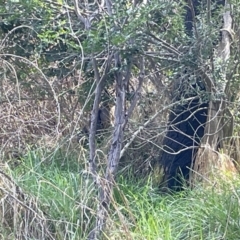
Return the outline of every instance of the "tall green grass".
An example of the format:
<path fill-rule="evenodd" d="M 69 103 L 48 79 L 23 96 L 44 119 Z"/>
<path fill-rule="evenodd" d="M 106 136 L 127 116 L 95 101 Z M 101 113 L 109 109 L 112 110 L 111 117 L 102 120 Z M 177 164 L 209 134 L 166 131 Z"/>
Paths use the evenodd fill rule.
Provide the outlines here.
<path fill-rule="evenodd" d="M 162 239 L 166 240 L 187 239 L 195 240 L 226 239 L 240 239 L 240 193 L 239 182 L 231 183 L 227 183 L 221 182 L 219 189 L 211 188 L 199 188 L 192 190 L 187 189 L 181 193 L 168 195 L 161 195 L 157 190 L 152 188 L 150 180 L 146 185 L 131 184 L 124 181 L 119 184 L 128 202 L 130 211 L 135 218 L 135 225 L 130 229 L 132 239 Z"/>
<path fill-rule="evenodd" d="M 145 181 L 138 181 L 130 176 L 119 176 L 117 179 L 117 186 L 115 187 L 105 234 L 103 236 L 104 239 L 169 240 L 208 240 L 218 239 L 235 240 L 240 239 L 240 181 L 228 183 L 223 182 L 219 183 L 221 187 L 216 188 L 197 188 L 193 190 L 186 189 L 185 191 L 173 194 L 161 194 L 153 184 L 150 177 Z M 61 165 L 61 155 L 56 154 L 49 160 L 43 161 L 43 154 L 36 152 L 30 152 L 22 162 L 22 164 L 12 172 L 13 176 L 21 187 L 28 193 L 36 197 L 42 209 L 46 214 L 48 218 L 52 220 L 56 233 L 56 240 L 70 239 L 68 240 L 86 239 L 88 233 L 94 225 L 94 220 L 96 215 L 97 195 L 96 187 L 89 176 L 84 173 L 83 165 L 79 164 L 74 156 L 64 159 L 65 165 Z"/>
<path fill-rule="evenodd" d="M 13 173 L 19 185 L 28 193 L 36 197 L 47 217 L 53 221 L 56 233 L 56 239 L 85 239 L 89 228 L 92 226 L 96 199 L 96 193 L 93 182 L 78 168 L 77 159 L 69 156 L 69 159 L 61 159 L 61 154 L 52 155 L 50 159 L 45 159 L 41 153 L 37 152 L 30 152 L 22 162 L 22 163 Z"/>

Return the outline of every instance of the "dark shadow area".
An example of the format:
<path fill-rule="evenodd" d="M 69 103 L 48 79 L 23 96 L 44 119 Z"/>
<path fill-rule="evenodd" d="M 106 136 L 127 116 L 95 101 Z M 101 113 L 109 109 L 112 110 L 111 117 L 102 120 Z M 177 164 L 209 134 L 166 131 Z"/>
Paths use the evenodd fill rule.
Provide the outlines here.
<path fill-rule="evenodd" d="M 207 10 L 208 6 L 207 5 L 207 1 L 197 0 L 188 0 L 185 8 L 186 12 L 185 13 L 185 25 L 186 33 L 190 36 L 194 35 L 193 34 L 194 22 L 197 22 L 197 19 L 194 19 L 194 15 L 196 17 L 200 14 L 202 10 Z M 211 11 L 210 15 L 213 16 L 216 12 L 218 8 L 224 6 L 225 2 L 224 0 L 211 0 L 211 4 L 210 7 Z M 192 3 L 192 8 L 191 6 Z"/>
<path fill-rule="evenodd" d="M 183 179 L 188 180 L 189 176 L 189 168 L 191 168 L 192 161 L 194 161 L 197 149 L 204 134 L 204 129 L 207 118 L 207 111 L 208 103 L 199 103 L 199 99 L 195 99 L 184 106 L 178 106 L 174 108 L 171 112 L 169 116 L 169 125 L 168 130 L 163 142 L 163 149 L 160 162 L 164 169 L 165 174 L 164 181 L 165 187 L 177 190 L 181 189 Z"/>
<path fill-rule="evenodd" d="M 175 79 L 179 85 L 174 90 L 178 89 L 175 100 L 173 95 L 172 101 L 178 101 L 181 99 L 185 99 L 188 97 L 197 97 L 193 100 L 185 104 L 175 106 L 171 111 L 169 115 L 168 126 L 167 132 L 163 141 L 163 150 L 160 159 L 160 163 L 163 167 L 164 171 L 164 187 L 171 189 L 178 190 L 183 189 L 184 184 L 186 185 L 189 178 L 189 170 L 194 162 L 197 151 L 202 137 L 203 137 L 205 125 L 207 120 L 208 104 L 206 97 L 205 83 L 201 81 L 201 77 L 196 75 L 195 76 L 195 84 L 190 84 L 190 80 L 194 74 L 192 73 L 188 74 L 188 70 L 184 70 L 182 78 L 181 74 Z M 187 35 L 191 38 L 195 35 L 194 23 L 197 27 L 200 15 L 205 17 L 214 16 L 214 14 L 220 14 L 219 10 L 224 5 L 225 1 L 221 0 L 214 0 L 210 2 L 197 0 L 192 0 L 190 1 L 186 1 L 185 10 L 185 30 Z M 197 68 L 197 55 L 193 55 L 194 59 L 191 63 L 196 63 Z M 210 8 L 210 13 L 206 12 Z"/>

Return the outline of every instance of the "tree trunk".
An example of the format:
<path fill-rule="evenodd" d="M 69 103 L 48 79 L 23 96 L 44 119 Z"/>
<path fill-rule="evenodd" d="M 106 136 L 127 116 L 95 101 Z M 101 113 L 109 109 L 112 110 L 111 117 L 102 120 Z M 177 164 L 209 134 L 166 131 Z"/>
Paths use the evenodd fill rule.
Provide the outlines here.
<path fill-rule="evenodd" d="M 161 158 L 161 163 L 164 169 L 165 175 L 164 179 L 166 186 L 170 188 L 181 189 L 182 184 L 181 179 L 189 180 L 193 186 L 199 179 L 200 175 L 202 180 L 210 175 L 208 170 L 212 170 L 212 166 L 220 167 L 218 149 L 223 146 L 223 140 L 230 131 L 227 128 L 232 125 L 227 123 L 232 120 L 230 112 L 226 106 L 226 94 L 225 94 L 227 83 L 226 75 L 227 73 L 227 66 L 230 55 L 230 48 L 232 29 L 232 18 L 230 14 L 230 5 L 225 1 L 223 16 L 223 27 L 221 30 L 221 40 L 211 63 L 211 70 L 206 73 L 199 65 L 197 71 L 180 82 L 180 85 L 187 84 L 196 89 L 200 87 L 203 82 L 204 88 L 209 100 L 207 103 L 202 103 L 202 98 L 196 91 L 195 96 L 195 102 L 191 101 L 175 107 L 170 114 L 168 131 L 163 142 L 164 148 Z M 191 14 L 190 19 L 192 23 L 186 23 L 186 30 L 192 34 L 198 39 L 199 35 L 197 31 L 196 18 L 195 19 L 197 9 L 196 2 L 189 0 L 189 8 L 186 19 L 189 20 L 189 14 Z M 180 94 L 179 98 L 186 98 L 185 95 L 190 91 L 180 87 Z M 198 74 L 195 86 L 190 84 L 188 79 Z M 228 163 L 229 169 L 233 169 L 233 163 L 228 159 L 224 164 Z M 211 9 L 211 1 L 207 0 L 207 5 L 209 13 Z M 210 25 L 210 13 L 207 19 Z"/>
<path fill-rule="evenodd" d="M 230 14 L 230 6 L 226 0 L 225 6 L 225 10 L 223 14 L 223 20 L 222 37 L 221 41 L 217 50 L 216 58 L 214 60 L 214 64 L 216 80 L 213 86 L 207 86 L 208 89 L 211 89 L 211 95 L 219 99 L 214 100 L 210 100 L 208 110 L 208 114 L 207 121 L 205 127 L 204 137 L 202 138 L 200 147 L 196 155 L 196 158 L 192 165 L 193 170 L 191 173 L 190 181 L 193 186 L 200 180 L 207 179 L 208 181 L 211 174 L 217 170 L 221 169 L 223 165 L 227 165 L 224 168 L 232 169 L 232 172 L 236 172 L 233 164 L 229 157 L 224 160 L 226 161 L 221 161 L 221 157 L 217 151 L 218 149 L 223 147 L 223 140 L 229 132 L 225 130 L 229 125 L 226 123 L 232 118 L 226 119 L 225 115 L 231 113 L 227 110 L 225 98 L 226 99 L 225 93 L 227 82 L 226 76 L 227 74 L 227 65 L 230 55 L 230 49 L 232 26 L 232 18 Z"/>

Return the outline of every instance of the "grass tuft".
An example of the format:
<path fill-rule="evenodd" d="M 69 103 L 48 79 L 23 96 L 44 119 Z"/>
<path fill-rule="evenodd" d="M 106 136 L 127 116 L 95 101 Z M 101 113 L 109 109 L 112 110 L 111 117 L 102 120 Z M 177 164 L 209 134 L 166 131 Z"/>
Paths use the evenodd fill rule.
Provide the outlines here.
<path fill-rule="evenodd" d="M 194 240 L 204 240 L 223 239 L 232 240 L 239 239 L 240 233 L 240 223 L 239 219 L 240 213 L 240 180 L 235 178 L 234 182 L 220 182 L 217 188 L 211 187 L 205 188 L 198 186 L 193 190 L 187 189 L 179 193 L 173 194 L 162 194 L 156 187 L 154 177 L 138 180 L 129 173 L 130 175 L 118 176 L 117 183 L 115 187 L 107 224 L 106 232 L 104 233 L 105 239 L 109 239 L 164 240 L 183 240 L 187 239 Z M 70 157 L 64 160 L 64 167 L 61 163 L 61 154 L 57 154 L 52 155 L 51 159 L 45 160 L 43 152 L 30 152 L 19 166 L 10 173 L 16 181 L 29 196 L 33 196 L 38 206 L 44 214 L 45 218 L 52 224 L 56 240 L 73 240 L 86 239 L 89 232 L 93 226 L 96 215 L 97 195 L 96 187 L 90 178 L 84 172 L 83 166 L 74 167 L 78 162 L 78 158 Z M 2 239 L 11 239 L 12 235 L 10 230 L 1 228 L 0 234 L 4 236 Z"/>

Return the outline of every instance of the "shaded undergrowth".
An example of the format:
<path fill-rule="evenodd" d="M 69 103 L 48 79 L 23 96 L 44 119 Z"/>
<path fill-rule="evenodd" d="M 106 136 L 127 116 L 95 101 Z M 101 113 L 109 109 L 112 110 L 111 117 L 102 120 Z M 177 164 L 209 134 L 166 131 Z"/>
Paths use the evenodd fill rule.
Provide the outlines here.
<path fill-rule="evenodd" d="M 239 220 L 240 210 L 240 181 L 219 183 L 218 190 L 214 185 L 206 188 L 199 187 L 193 190 L 186 189 L 186 190 L 176 194 L 161 194 L 149 176 L 142 180 L 137 180 L 128 173 L 129 175 L 118 176 L 117 185 L 114 190 L 114 195 L 107 223 L 107 228 L 103 238 L 108 239 L 144 239 L 155 240 L 159 239 L 167 240 L 188 239 L 192 240 L 221 239 L 226 239 L 231 240 L 239 239 L 240 233 L 240 224 Z M 43 154 L 36 152 L 29 152 L 20 165 L 12 171 L 9 172 L 26 193 L 36 198 L 42 210 L 48 218 L 53 222 L 56 239 L 86 239 L 90 230 L 93 225 L 96 212 L 97 194 L 96 187 L 90 177 L 84 170 L 84 164 L 79 164 L 78 160 L 73 156 L 64 159 L 64 166 L 62 163 L 61 154 L 54 154 L 50 160 L 43 161 Z M 8 232 L 4 232 L 6 240 Z"/>

